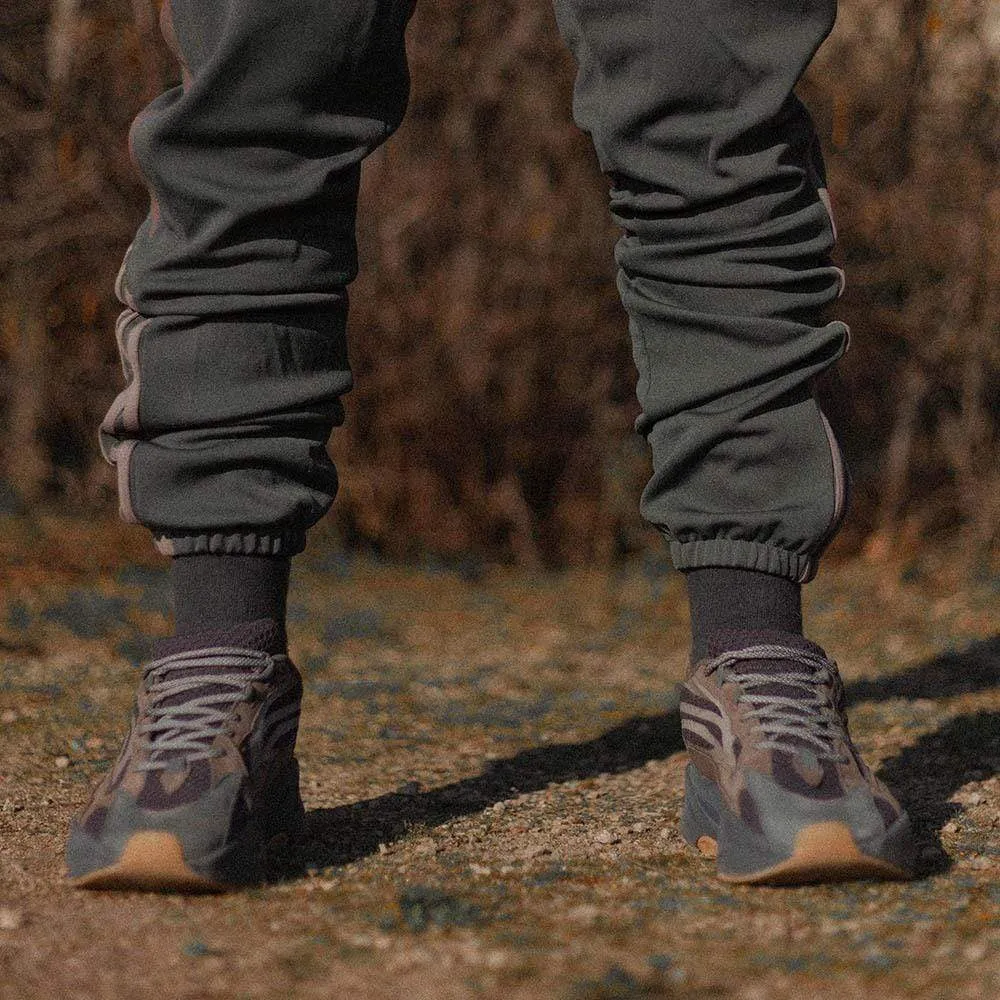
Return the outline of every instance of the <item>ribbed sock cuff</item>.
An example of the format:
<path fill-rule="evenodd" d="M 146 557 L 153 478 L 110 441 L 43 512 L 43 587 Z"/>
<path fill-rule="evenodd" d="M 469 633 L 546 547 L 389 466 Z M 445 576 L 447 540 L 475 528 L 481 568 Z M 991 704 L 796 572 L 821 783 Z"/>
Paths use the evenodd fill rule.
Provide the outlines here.
<path fill-rule="evenodd" d="M 697 662 L 707 655 L 712 635 L 721 632 L 775 631 L 802 635 L 801 586 L 785 578 L 755 571 L 722 567 L 707 567 L 687 571 L 685 575 L 691 612 L 692 662 Z"/>
<path fill-rule="evenodd" d="M 174 595 L 176 635 L 223 630 L 239 624 L 267 618 L 283 626 L 285 619 L 290 562 L 287 558 L 246 555 L 192 555 L 173 558 L 171 566 L 171 578 Z"/>

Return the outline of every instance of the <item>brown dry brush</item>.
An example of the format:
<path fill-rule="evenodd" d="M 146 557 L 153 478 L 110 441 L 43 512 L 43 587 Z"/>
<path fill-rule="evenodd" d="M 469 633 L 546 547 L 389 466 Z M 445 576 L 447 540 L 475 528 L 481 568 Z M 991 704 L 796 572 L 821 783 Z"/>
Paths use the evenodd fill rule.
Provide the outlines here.
<path fill-rule="evenodd" d="M 54 498 L 74 504 L 107 503 L 113 485 L 96 451 L 96 425 L 120 377 L 111 330 L 117 309 L 110 287 L 120 257 L 144 209 L 147 200 L 129 164 L 125 136 L 135 110 L 162 88 L 160 73 L 152 80 L 130 12 L 112 0 L 14 0 L 0 7 L 0 301 L 5 422 L 3 448 L 6 477 L 23 502 Z"/>
<path fill-rule="evenodd" d="M 986 552 L 1000 541 L 1000 140 L 1000 10 L 988 0 L 882 2 L 853 0 L 842 5 L 839 27 L 816 61 L 809 89 L 828 140 L 831 185 L 841 221 L 841 249 L 850 279 L 842 310 L 858 335 L 840 370 L 850 396 L 845 414 L 861 492 L 860 513 L 875 550 L 912 547 L 931 537 L 958 533 L 971 551 Z"/>
<path fill-rule="evenodd" d="M 504 0 L 489 4 L 420 4 L 408 37 L 415 89 L 401 133 L 367 162 L 359 227 L 363 275 L 352 290 L 351 353 L 358 384 L 348 400 L 348 421 L 330 443 L 345 482 L 329 525 L 344 541 L 398 556 L 474 554 L 538 565 L 605 561 L 658 542 L 639 522 L 635 506 L 648 469 L 644 446 L 632 433 L 634 380 L 625 325 L 615 294 L 606 190 L 587 142 L 569 121 L 572 68 L 557 36 L 547 0 Z M 846 437 L 856 473 L 855 536 L 904 547 L 934 534 L 962 539 L 984 553 L 997 545 L 1000 520 L 998 275 L 997 90 L 1000 24 L 988 0 L 933 4 L 928 0 L 843 0 L 839 25 L 803 87 L 825 141 L 849 285 L 840 312 L 855 330 L 855 345 L 824 395 Z M 22 498 L 92 509 L 110 506 L 113 479 L 96 452 L 94 429 L 120 381 L 113 335 L 113 275 L 147 200 L 128 160 L 125 135 L 134 112 L 173 78 L 171 63 L 156 38 L 152 0 L 12 0 L 0 9 L 0 290 L 6 475 Z"/>

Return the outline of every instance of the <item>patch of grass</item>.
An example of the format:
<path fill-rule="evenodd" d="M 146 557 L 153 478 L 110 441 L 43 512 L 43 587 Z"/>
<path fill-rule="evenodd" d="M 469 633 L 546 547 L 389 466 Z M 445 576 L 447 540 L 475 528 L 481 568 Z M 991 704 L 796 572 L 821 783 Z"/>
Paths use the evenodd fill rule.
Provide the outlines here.
<path fill-rule="evenodd" d="M 369 639 L 386 638 L 386 632 L 382 617 L 375 609 L 361 609 L 342 613 L 327 620 L 323 633 L 325 642 L 333 644 L 348 639 Z"/>
<path fill-rule="evenodd" d="M 571 986 L 568 996 L 570 1000 L 651 1000 L 651 998 L 668 998 L 674 996 L 674 992 L 669 986 L 658 979 L 638 979 L 619 966 L 613 966 L 599 979 L 588 979 L 579 981 Z"/>
<path fill-rule="evenodd" d="M 200 958 L 212 956 L 217 956 L 223 954 L 220 950 L 212 948 L 202 940 L 196 938 L 185 943 L 182 947 L 182 954 L 187 957 L 192 958 Z"/>
<path fill-rule="evenodd" d="M 63 602 L 48 608 L 42 612 L 42 618 L 64 626 L 79 638 L 94 639 L 103 637 L 113 628 L 121 624 L 127 607 L 126 601 L 120 597 L 109 597 L 91 590 L 72 590 Z"/>
<path fill-rule="evenodd" d="M 398 905 L 403 923 L 413 932 L 422 932 L 430 926 L 444 927 L 453 926 L 464 927 L 481 925 L 486 922 L 481 908 L 471 902 L 429 886 L 416 885 L 403 888 L 398 897 Z"/>

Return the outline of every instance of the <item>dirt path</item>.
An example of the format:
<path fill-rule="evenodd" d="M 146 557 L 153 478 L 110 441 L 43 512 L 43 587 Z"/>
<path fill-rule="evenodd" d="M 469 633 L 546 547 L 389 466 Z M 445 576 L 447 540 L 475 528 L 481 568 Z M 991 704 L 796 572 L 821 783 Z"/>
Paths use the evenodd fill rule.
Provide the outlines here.
<path fill-rule="evenodd" d="M 798 998 L 994 998 L 1000 994 L 1000 591 L 995 575 L 958 591 L 936 580 L 934 566 L 908 567 L 903 585 L 886 583 L 897 576 L 858 562 L 827 571 L 808 591 L 813 634 L 839 660 L 854 704 L 851 721 L 859 742 L 907 804 L 924 840 L 923 877 L 910 884 L 764 890 L 726 887 L 677 835 L 683 766 L 672 686 L 683 675 L 687 640 L 679 578 L 659 563 L 637 564 L 619 572 L 554 575 L 399 570 L 311 552 L 293 581 L 291 650 L 307 681 L 301 748 L 310 839 L 274 859 L 274 885 L 212 899 L 77 893 L 61 884 L 63 834 L 68 818 L 117 751 L 146 633 L 166 631 L 167 594 L 162 566 L 123 561 L 106 528 L 74 526 L 74 552 L 46 525 L 27 526 L 7 518 L 0 556 L 5 581 L 0 622 L 0 997 L 149 997 L 552 998 L 574 1000 L 653 997 Z M 143 540 L 122 543 L 146 559 Z"/>

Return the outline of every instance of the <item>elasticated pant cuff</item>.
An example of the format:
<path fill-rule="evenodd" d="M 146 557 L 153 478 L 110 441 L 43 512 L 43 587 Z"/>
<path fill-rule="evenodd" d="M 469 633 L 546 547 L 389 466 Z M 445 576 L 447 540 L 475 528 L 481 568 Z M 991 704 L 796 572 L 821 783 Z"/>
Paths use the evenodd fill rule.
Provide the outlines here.
<path fill-rule="evenodd" d="M 717 566 L 747 569 L 782 577 L 798 583 L 806 583 L 815 576 L 818 561 L 816 555 L 799 553 L 761 543 L 721 538 L 680 542 L 671 540 L 670 547 L 671 559 L 678 570 Z"/>
<path fill-rule="evenodd" d="M 206 555 L 254 555 L 291 557 L 301 552 L 305 548 L 306 533 L 304 529 L 291 528 L 286 530 L 267 533 L 249 531 L 238 533 L 218 532 L 167 536 L 154 534 L 155 546 L 159 552 L 171 556 Z"/>

